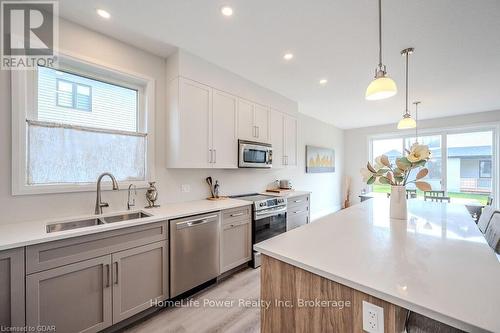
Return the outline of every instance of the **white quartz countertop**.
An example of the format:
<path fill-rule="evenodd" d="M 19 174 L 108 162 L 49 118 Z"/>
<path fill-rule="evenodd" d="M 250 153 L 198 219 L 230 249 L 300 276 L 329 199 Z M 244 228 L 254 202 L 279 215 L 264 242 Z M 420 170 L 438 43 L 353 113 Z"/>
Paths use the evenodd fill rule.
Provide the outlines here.
<path fill-rule="evenodd" d="M 58 222 L 66 222 L 95 217 L 95 215 L 87 215 L 64 218 L 16 223 L 4 224 L 0 224 L 0 250 L 2 250 L 62 239 L 129 227 L 162 221 L 187 216 L 249 205 L 252 204 L 248 201 L 233 199 L 227 199 L 218 201 L 202 200 L 165 204 L 160 207 L 151 209 L 140 209 L 153 216 L 145 218 L 118 222 L 50 233 L 46 233 L 46 225 Z M 114 211 L 99 216 L 104 217 L 126 212 L 120 212 Z M 129 212 L 139 211 L 133 210 Z"/>
<path fill-rule="evenodd" d="M 464 206 L 452 204 L 427 202 L 419 200 L 409 200 L 409 215 L 407 221 L 389 219 L 389 199 L 375 198 L 322 218 L 314 222 L 255 245 L 254 248 L 262 253 L 350 287 L 464 330 L 472 332 L 500 332 L 500 264 L 494 252 L 488 245 Z"/>
<path fill-rule="evenodd" d="M 292 191 L 287 191 L 279 193 L 277 192 L 269 192 L 271 191 L 262 192 L 261 194 L 269 195 L 274 196 L 289 198 L 310 194 L 312 192 L 306 191 L 302 191 L 290 190 Z"/>

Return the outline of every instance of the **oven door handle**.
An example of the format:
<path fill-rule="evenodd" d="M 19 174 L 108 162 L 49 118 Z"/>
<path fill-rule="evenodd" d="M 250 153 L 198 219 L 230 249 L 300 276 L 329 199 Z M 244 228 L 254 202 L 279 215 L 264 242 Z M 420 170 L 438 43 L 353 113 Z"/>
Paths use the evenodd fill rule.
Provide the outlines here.
<path fill-rule="evenodd" d="M 264 210 L 257 212 L 255 212 L 255 219 L 257 220 L 268 217 L 280 214 L 281 213 L 286 212 L 287 208 L 286 206 L 280 206 L 282 207 L 278 207 Z"/>

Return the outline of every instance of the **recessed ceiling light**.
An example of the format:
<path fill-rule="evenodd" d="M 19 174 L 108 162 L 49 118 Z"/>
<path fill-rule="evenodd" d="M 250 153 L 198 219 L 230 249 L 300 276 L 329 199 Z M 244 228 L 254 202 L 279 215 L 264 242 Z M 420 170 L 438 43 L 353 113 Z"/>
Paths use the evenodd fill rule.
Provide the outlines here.
<path fill-rule="evenodd" d="M 226 5 L 221 7 L 221 13 L 225 16 L 232 16 L 233 14 L 233 9 L 229 6 Z"/>
<path fill-rule="evenodd" d="M 290 60 L 293 59 L 294 55 L 291 53 L 288 53 L 284 54 L 283 58 L 286 60 Z"/>
<path fill-rule="evenodd" d="M 111 17 L 110 13 L 105 10 L 101 9 L 96 9 L 97 14 L 103 18 L 108 19 Z"/>
<path fill-rule="evenodd" d="M 320 85 L 326 85 L 328 82 L 328 80 L 326 79 L 321 79 L 319 82 Z"/>

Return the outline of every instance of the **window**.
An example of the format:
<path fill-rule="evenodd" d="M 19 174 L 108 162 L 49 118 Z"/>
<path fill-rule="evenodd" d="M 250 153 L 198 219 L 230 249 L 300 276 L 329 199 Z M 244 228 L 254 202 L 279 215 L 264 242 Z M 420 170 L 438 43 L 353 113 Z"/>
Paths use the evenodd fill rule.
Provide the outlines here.
<path fill-rule="evenodd" d="M 495 192 L 494 171 L 495 160 L 494 145 L 495 129 L 478 129 L 474 131 L 458 130 L 441 131 L 437 133 L 431 133 L 418 137 L 418 143 L 429 145 L 432 155 L 431 159 L 427 162 L 426 167 L 429 171 L 426 181 L 436 190 L 444 190 L 454 203 L 461 203 L 474 202 L 485 203 L 488 197 Z M 414 135 L 403 135 L 398 137 L 384 138 L 375 138 L 370 141 L 372 155 L 371 160 L 382 154 L 388 155 L 392 163 L 396 157 L 401 156 L 403 149 L 409 149 L 416 140 Z M 374 184 L 371 190 L 375 192 L 390 192 L 390 186 L 383 184 Z M 418 170 L 413 170 L 411 178 L 415 176 Z M 418 190 L 417 195 L 421 198 L 423 194 Z M 415 188 L 413 184 L 409 184 L 407 188 Z"/>
<path fill-rule="evenodd" d="M 480 161 L 479 168 L 479 177 L 482 178 L 491 178 L 492 172 L 491 174 L 492 166 L 491 160 L 482 160 L 484 161 Z"/>
<path fill-rule="evenodd" d="M 149 143 L 147 131 L 147 104 L 152 106 L 154 87 L 151 79 L 68 58 L 60 61 L 60 68 L 56 69 L 39 66 L 33 74 L 21 73 L 11 73 L 15 88 L 25 87 L 23 91 L 13 92 L 13 96 L 20 96 L 17 100 L 13 100 L 13 118 L 18 120 L 21 133 L 14 133 L 13 152 L 19 153 L 13 169 L 13 194 L 22 194 L 93 190 L 96 179 L 102 172 L 111 172 L 119 182 L 135 183 L 140 186 L 146 184 L 152 172 L 152 154 L 148 147 Z M 24 80 L 26 84 L 14 84 Z"/>

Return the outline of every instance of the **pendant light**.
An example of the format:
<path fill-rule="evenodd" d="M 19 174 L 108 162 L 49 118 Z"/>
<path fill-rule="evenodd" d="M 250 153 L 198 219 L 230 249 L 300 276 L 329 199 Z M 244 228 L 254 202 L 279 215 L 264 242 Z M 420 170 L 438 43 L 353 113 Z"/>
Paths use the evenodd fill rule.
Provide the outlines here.
<path fill-rule="evenodd" d="M 409 55 L 414 52 L 414 48 L 408 48 L 403 50 L 402 49 L 401 53 L 406 59 L 406 67 L 405 71 L 406 75 L 405 79 L 406 89 L 405 94 L 406 92 L 405 103 L 405 112 L 402 119 L 399 122 L 397 126 L 398 129 L 409 129 L 414 128 L 416 127 L 416 123 L 414 119 L 411 116 L 408 109 L 408 77 L 409 59 Z"/>
<path fill-rule="evenodd" d="M 415 105 L 415 143 L 418 144 L 418 105 L 422 102 L 420 101 L 416 101 L 412 103 Z"/>
<path fill-rule="evenodd" d="M 381 0 L 378 1 L 379 21 L 379 62 L 377 67 L 375 71 L 375 76 L 374 80 L 370 83 L 366 90 L 365 96 L 366 100 L 379 100 L 388 98 L 394 96 L 397 92 L 397 88 L 395 82 L 387 75 L 386 66 L 382 62 L 382 17 Z"/>

